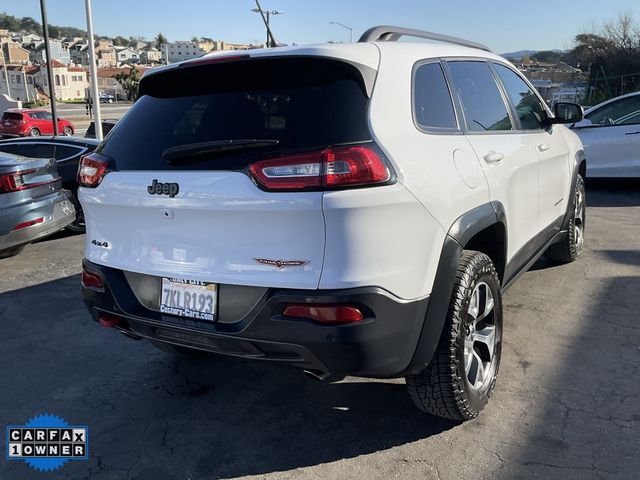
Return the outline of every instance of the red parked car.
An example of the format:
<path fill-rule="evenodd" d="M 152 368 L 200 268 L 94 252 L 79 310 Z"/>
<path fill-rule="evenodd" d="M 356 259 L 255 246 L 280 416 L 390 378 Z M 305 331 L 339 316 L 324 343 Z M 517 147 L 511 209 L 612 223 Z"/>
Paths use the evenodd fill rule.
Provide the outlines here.
<path fill-rule="evenodd" d="M 0 135 L 5 136 L 29 136 L 54 135 L 52 114 L 49 111 L 40 109 L 8 109 L 4 113 L 0 122 Z M 75 129 L 73 124 L 67 120 L 58 117 L 58 130 L 59 134 L 70 136 L 74 133 Z"/>

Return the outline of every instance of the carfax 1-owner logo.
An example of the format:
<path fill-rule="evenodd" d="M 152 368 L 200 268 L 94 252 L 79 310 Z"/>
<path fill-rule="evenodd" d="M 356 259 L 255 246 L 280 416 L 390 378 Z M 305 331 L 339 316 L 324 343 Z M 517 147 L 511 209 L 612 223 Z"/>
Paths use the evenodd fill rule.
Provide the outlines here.
<path fill-rule="evenodd" d="M 8 460 L 20 460 L 25 462 L 34 469 L 42 471 L 51 471 L 59 468 L 70 460 L 88 460 L 88 426 L 71 426 L 66 421 L 59 417 L 47 414 L 43 414 L 33 418 L 24 425 L 9 425 L 6 429 L 6 451 Z"/>

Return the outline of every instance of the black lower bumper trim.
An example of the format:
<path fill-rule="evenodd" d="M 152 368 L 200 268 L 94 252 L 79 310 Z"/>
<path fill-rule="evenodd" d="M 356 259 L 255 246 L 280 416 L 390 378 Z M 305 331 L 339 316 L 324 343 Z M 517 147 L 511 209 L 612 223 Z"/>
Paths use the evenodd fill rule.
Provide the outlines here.
<path fill-rule="evenodd" d="M 428 298 L 412 301 L 404 301 L 379 288 L 372 287 L 338 290 L 311 290 L 267 289 L 262 298 L 250 311 L 233 323 L 208 322 L 181 318 L 147 309 L 140 304 L 129 286 L 122 271 L 94 264 L 84 260 L 84 268 L 100 275 L 105 281 L 104 292 L 83 288 L 83 298 L 94 319 L 98 321 L 101 314 L 117 315 L 119 320 L 117 328 L 130 335 L 167 342 L 176 345 L 232 356 L 290 364 L 301 368 L 339 375 L 354 375 L 382 378 L 398 377 L 407 369 L 415 351 L 427 310 Z M 289 303 L 335 303 L 355 305 L 365 314 L 365 318 L 357 323 L 341 325 L 324 325 L 308 320 L 285 317 L 282 313 Z M 225 302 L 221 293 L 220 303 Z"/>

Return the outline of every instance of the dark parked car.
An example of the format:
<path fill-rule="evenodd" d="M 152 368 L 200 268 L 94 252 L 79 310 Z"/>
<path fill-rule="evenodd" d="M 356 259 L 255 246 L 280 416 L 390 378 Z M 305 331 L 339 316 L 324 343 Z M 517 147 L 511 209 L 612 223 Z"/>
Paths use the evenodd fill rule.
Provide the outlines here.
<path fill-rule="evenodd" d="M 70 192 L 62 188 L 62 181 L 59 175 L 54 158 L 26 158 L 0 152 L 0 259 L 18 254 L 26 244 L 60 230 L 73 222 L 75 218 L 75 211 Z"/>
<path fill-rule="evenodd" d="M 0 122 L 0 136 L 7 137 L 53 135 L 54 131 L 52 115 L 49 111 L 41 109 L 19 109 L 9 109 L 5 111 Z M 58 132 L 63 135 L 70 136 L 74 134 L 75 128 L 71 122 L 62 118 L 58 118 Z"/>
<path fill-rule="evenodd" d="M 118 120 L 116 119 L 106 119 L 101 122 L 102 124 L 103 136 L 105 136 L 113 129 L 116 124 Z M 95 122 L 92 121 L 89 126 L 85 134 L 85 138 L 95 138 Z"/>
<path fill-rule="evenodd" d="M 52 158 L 56 160 L 58 172 L 62 180 L 62 186 L 71 192 L 71 200 L 75 206 L 76 214 L 75 220 L 66 227 L 70 230 L 79 232 L 84 231 L 84 216 L 76 195 L 78 186 L 76 180 L 77 167 L 81 156 L 91 152 L 96 148 L 99 143 L 96 139 L 60 136 L 52 137 L 24 138 L 17 138 L 0 141 L 0 152 L 4 152 L 31 158 Z"/>

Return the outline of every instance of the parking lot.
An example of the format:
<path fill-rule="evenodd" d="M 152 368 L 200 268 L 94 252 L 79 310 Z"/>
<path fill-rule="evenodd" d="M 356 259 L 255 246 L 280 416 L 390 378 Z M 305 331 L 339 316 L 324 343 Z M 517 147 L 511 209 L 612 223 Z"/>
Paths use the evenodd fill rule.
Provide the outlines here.
<path fill-rule="evenodd" d="M 84 236 L 61 234 L 27 247 L 21 255 L 0 262 L 0 425 L 20 424 L 41 413 L 57 414 L 72 424 L 89 425 L 90 460 L 70 462 L 56 472 L 43 475 L 21 463 L 1 460 L 0 479 L 206 479 L 248 477 L 281 478 L 523 479 L 532 478 L 590 479 L 637 479 L 640 463 L 640 183 L 608 182 L 588 185 L 587 248 L 578 261 L 563 267 L 540 261 L 505 295 L 505 334 L 500 377 L 492 400 L 479 418 L 461 425 L 424 415 L 412 406 L 402 380 L 380 381 L 352 378 L 328 386 L 311 382 L 298 371 L 229 358 L 215 357 L 195 359 L 176 358 L 93 323 L 79 297 L 79 276 Z"/>

